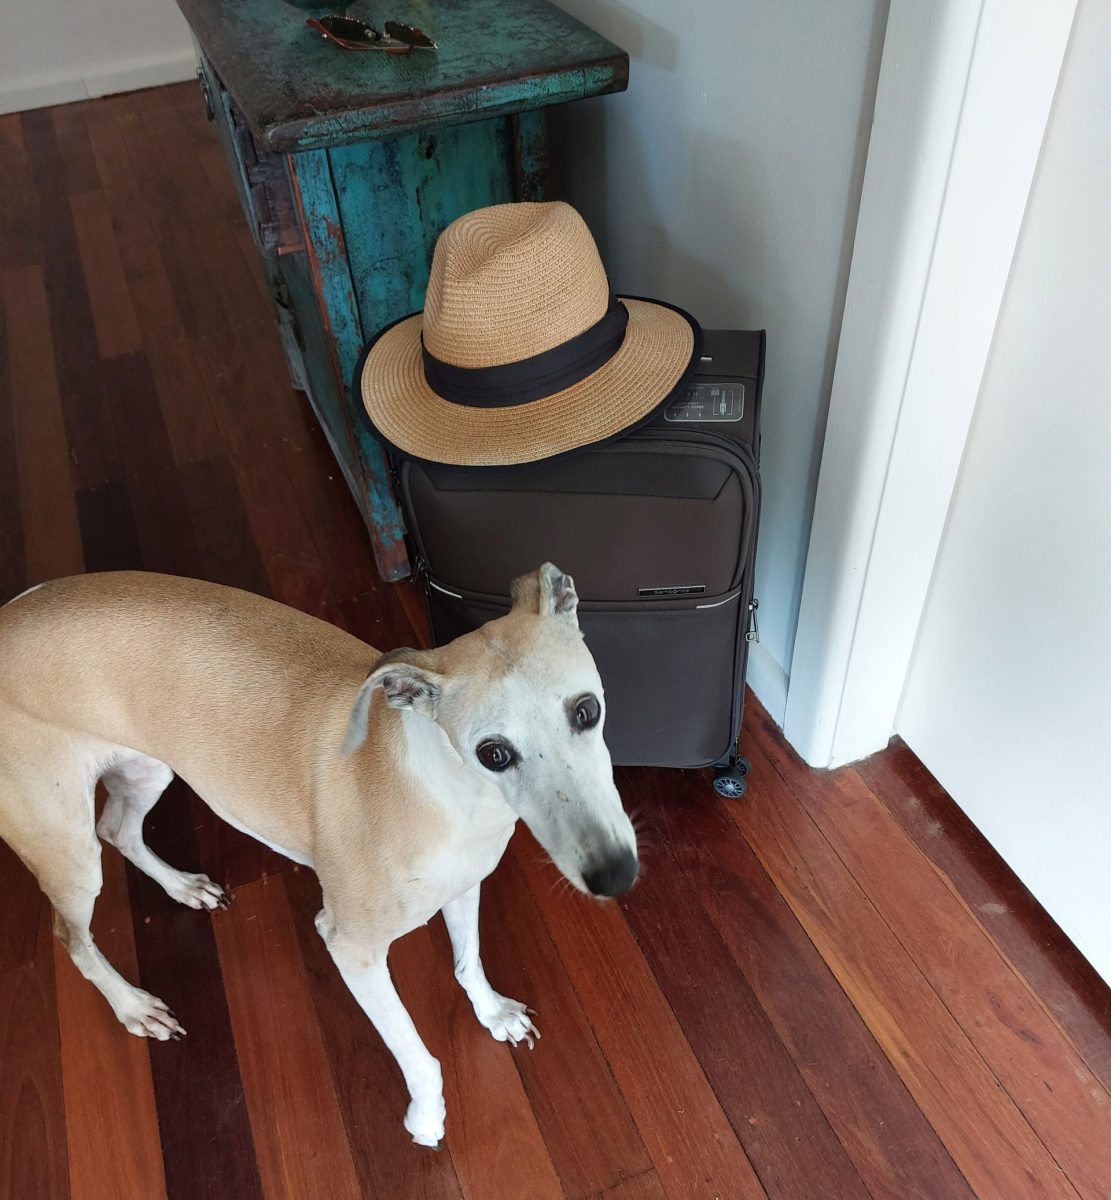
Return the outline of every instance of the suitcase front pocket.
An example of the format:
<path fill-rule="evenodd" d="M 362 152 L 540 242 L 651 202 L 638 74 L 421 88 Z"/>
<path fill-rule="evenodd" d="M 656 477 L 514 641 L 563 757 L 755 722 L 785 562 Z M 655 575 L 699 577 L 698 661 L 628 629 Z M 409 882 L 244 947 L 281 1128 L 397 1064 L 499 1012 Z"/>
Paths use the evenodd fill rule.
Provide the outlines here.
<path fill-rule="evenodd" d="M 545 557 L 573 575 L 584 595 L 611 602 L 635 601 L 648 590 L 700 586 L 703 596 L 720 596 L 738 584 L 751 555 L 759 488 L 754 466 L 739 449 L 633 435 L 614 445 L 587 451 L 567 459 L 483 471 L 402 463 L 400 478 L 407 523 L 417 551 L 440 579 L 452 580 L 476 595 L 499 592 L 507 580 L 534 568 Z"/>
<path fill-rule="evenodd" d="M 604 737 L 616 765 L 703 766 L 720 759 L 733 748 L 740 720 L 740 692 L 737 681 L 747 627 L 746 590 L 743 586 L 722 595 L 636 601 L 579 601 L 579 624 L 598 667 L 606 693 L 607 714 Z M 509 598 L 463 591 L 429 577 L 429 606 L 436 643 L 445 643 L 508 611 Z"/>

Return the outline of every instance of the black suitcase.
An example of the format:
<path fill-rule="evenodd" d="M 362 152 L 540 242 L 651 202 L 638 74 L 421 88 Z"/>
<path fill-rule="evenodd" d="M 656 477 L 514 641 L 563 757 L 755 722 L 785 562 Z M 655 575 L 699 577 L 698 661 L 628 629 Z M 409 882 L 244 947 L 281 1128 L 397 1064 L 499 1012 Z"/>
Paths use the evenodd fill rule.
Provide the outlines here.
<path fill-rule="evenodd" d="M 646 425 L 614 441 L 555 459 L 517 466 L 485 468 L 442 466 L 406 460 L 395 463 L 396 480 L 436 642 L 442 644 L 508 610 L 508 581 L 550 560 L 574 577 L 580 626 L 597 663 L 607 696 L 606 743 L 617 765 L 717 766 L 716 789 L 724 795 L 742 795 L 747 762 L 736 755 L 748 645 L 757 635 L 753 574 L 760 503 L 759 424 L 765 333 L 707 330 L 698 366 Z"/>

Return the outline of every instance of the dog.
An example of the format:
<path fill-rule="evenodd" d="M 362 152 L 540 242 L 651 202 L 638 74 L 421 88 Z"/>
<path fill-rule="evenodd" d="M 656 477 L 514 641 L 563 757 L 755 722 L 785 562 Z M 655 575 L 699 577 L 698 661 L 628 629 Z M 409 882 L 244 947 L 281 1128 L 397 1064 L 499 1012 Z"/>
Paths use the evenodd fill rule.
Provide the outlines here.
<path fill-rule="evenodd" d="M 186 1032 L 163 1001 L 132 985 L 109 964 L 91 938 L 90 919 L 102 882 L 99 835 L 182 904 L 208 910 L 228 904 L 226 892 L 210 878 L 170 867 L 144 844 L 142 822 L 176 772 L 227 822 L 318 873 L 324 899 L 315 923 L 342 977 L 400 1065 L 411 1098 L 403 1123 L 416 1144 L 437 1148 L 446 1116 L 440 1064 L 427 1050 L 393 986 L 386 962 L 390 943 L 442 911 L 451 940 L 455 974 L 482 1025 L 500 1042 L 535 1044 L 532 1010 L 492 989 L 479 954 L 479 891 L 522 819 L 572 886 L 603 898 L 626 892 L 638 876 L 637 838 L 617 792 L 603 734 L 605 710 L 602 682 L 579 629 L 573 579 L 549 563 L 513 582 L 509 613 L 436 650 L 395 649 L 383 654 L 333 625 L 247 592 L 194 580 L 137 572 L 91 574 L 41 584 L 0 608 L 0 833 L 32 871 L 55 909 L 54 930 L 82 974 L 101 991 L 128 1032 L 165 1041 Z M 93 798 L 99 779 L 108 795 L 98 823 Z"/>

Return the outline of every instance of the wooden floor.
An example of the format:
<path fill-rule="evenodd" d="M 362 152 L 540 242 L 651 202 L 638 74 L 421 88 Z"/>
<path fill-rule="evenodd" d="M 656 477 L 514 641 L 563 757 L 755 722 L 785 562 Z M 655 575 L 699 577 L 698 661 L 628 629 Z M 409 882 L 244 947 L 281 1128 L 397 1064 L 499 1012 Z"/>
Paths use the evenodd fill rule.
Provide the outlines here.
<path fill-rule="evenodd" d="M 94 931 L 113 963 L 174 1007 L 190 1034 L 181 1044 L 149 1044 L 128 1036 L 50 936 L 50 915 L 29 874 L 0 843 L 0 1192 L 12 1200 L 325 1198 L 516 1200 L 526 1197 L 770 1200 L 1046 1200 L 1111 1196 L 1111 1016 L 1108 992 L 909 751 L 899 745 L 853 769 L 815 774 L 801 763 L 753 701 L 743 737 L 753 768 L 748 797 L 728 804 L 713 797 L 705 771 L 620 770 L 618 784 L 646 827 L 644 879 L 623 903 L 596 904 L 566 890 L 523 832 L 484 890 L 484 956 L 494 986 L 537 1007 L 543 1037 L 533 1052 L 496 1045 L 477 1024 L 452 977 L 446 935 L 439 921 L 401 940 L 391 958 L 399 989 L 444 1072 L 449 1132 L 440 1154 L 412 1147 L 400 1125 L 406 1100 L 398 1071 L 339 980 L 311 924 L 320 896 L 314 877 L 222 825 L 177 783 L 147 821 L 151 844 L 178 867 L 205 870 L 235 889 L 231 909 L 211 916 L 179 907 L 108 848 Z M 365 535 L 305 402 L 289 386 L 259 275 L 220 152 L 193 88 L 183 86 L 0 118 L 0 601 L 38 580 L 76 572 L 140 566 L 238 584 L 316 613 L 387 649 L 423 637 L 419 602 L 409 586 L 378 583 Z M 1053 787 L 1052 762 L 1030 784 Z"/>

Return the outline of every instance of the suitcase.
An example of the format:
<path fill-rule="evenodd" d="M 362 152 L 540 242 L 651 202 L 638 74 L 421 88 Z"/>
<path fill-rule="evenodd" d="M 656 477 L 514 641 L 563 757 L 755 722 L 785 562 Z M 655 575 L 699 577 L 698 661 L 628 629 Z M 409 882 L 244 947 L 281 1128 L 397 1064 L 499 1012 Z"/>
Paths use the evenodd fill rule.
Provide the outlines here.
<path fill-rule="evenodd" d="M 724 795 L 743 795 L 748 763 L 737 755 L 748 644 L 758 636 L 752 583 L 760 505 L 759 422 L 765 346 L 764 332 L 704 331 L 700 363 L 645 425 L 611 442 L 557 458 L 518 466 L 485 468 L 443 466 L 410 460 L 394 462 L 395 478 L 411 541 L 415 571 L 425 592 L 435 642 L 440 645 L 509 610 L 508 582 L 550 559 L 575 579 L 580 627 L 597 663 L 607 698 L 605 740 L 615 764 L 717 768 L 714 788 Z"/>

